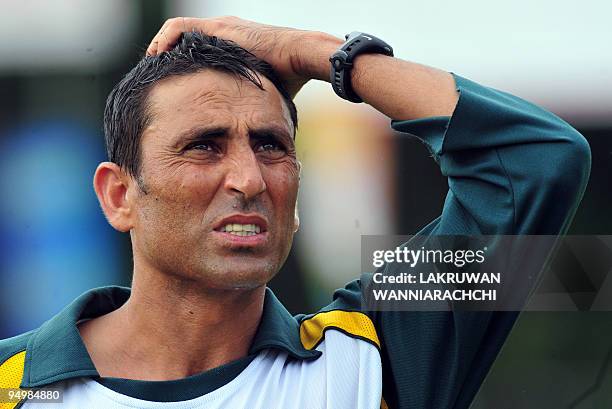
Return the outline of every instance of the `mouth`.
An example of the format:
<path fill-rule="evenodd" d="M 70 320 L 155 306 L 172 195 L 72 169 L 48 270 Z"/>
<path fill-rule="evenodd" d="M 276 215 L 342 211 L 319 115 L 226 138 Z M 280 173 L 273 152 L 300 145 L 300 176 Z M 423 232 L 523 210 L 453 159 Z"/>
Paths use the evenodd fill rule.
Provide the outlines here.
<path fill-rule="evenodd" d="M 214 231 L 219 233 L 220 237 L 232 243 L 244 245 L 254 245 L 263 244 L 268 235 L 267 232 L 267 221 L 262 217 L 258 215 L 249 215 L 237 214 L 225 218 L 216 224 Z"/>

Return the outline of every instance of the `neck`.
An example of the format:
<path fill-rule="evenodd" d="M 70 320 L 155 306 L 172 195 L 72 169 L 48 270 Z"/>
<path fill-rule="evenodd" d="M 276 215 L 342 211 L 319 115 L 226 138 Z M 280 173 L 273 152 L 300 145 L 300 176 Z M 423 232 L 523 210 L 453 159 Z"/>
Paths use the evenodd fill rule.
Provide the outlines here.
<path fill-rule="evenodd" d="M 265 287 L 248 290 L 221 290 L 210 291 L 199 287 L 197 283 L 176 277 L 148 271 L 139 271 L 135 268 L 131 297 L 122 307 L 106 315 L 84 323 L 78 328 L 100 376 L 145 380 L 168 380 L 184 378 L 222 365 L 246 356 L 262 316 Z"/>

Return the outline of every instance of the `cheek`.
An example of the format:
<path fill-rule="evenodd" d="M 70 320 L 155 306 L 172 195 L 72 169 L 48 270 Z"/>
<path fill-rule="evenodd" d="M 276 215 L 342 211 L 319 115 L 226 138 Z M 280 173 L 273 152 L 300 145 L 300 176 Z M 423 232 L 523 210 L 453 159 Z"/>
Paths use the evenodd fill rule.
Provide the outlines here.
<path fill-rule="evenodd" d="M 266 181 L 268 192 L 274 204 L 275 210 L 277 213 L 277 217 L 282 218 L 283 222 L 293 221 L 295 205 L 299 186 L 299 171 L 296 163 L 286 162 L 288 163 L 282 163 L 268 169 L 264 177 Z"/>
<path fill-rule="evenodd" d="M 181 172 L 157 172 L 149 177 L 147 183 L 148 193 L 145 197 L 146 204 L 142 215 L 145 222 L 151 222 L 150 218 L 155 218 L 157 223 L 164 226 L 164 230 L 180 228 L 184 230 L 191 226 L 195 227 L 206 220 L 205 214 L 207 209 L 213 200 L 220 180 L 217 174 L 212 169 L 192 168 L 184 167 Z"/>
<path fill-rule="evenodd" d="M 178 192 L 177 193 L 182 198 L 187 198 L 194 203 L 197 203 L 201 205 L 208 205 L 216 193 L 220 184 L 222 178 L 220 173 L 214 169 L 198 166 L 190 172 L 186 172 L 180 180 L 176 184 Z"/>
<path fill-rule="evenodd" d="M 203 204 L 208 203 L 215 193 L 219 185 L 221 178 L 219 173 L 213 168 L 185 164 L 178 172 L 159 172 L 156 185 L 157 187 L 156 191 L 168 201 L 180 203 L 196 203 Z"/>

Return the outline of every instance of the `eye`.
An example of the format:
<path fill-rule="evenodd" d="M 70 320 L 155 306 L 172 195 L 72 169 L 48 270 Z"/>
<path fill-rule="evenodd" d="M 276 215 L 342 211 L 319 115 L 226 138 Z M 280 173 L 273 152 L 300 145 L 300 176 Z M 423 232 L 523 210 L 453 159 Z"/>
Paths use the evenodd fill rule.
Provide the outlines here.
<path fill-rule="evenodd" d="M 194 142 L 186 146 L 185 150 L 187 151 L 192 150 L 198 151 L 215 152 L 219 149 L 218 148 L 214 142 L 210 141 L 197 141 L 199 142 Z"/>
<path fill-rule="evenodd" d="M 259 143 L 254 146 L 254 150 L 257 155 L 264 157 L 268 159 L 280 159 L 286 155 L 286 150 L 284 146 L 280 143 L 272 140 L 267 140 Z"/>
<path fill-rule="evenodd" d="M 284 150 L 281 146 L 281 145 L 275 142 L 266 142 L 258 145 L 256 149 L 256 152 L 269 151 L 275 151 Z"/>

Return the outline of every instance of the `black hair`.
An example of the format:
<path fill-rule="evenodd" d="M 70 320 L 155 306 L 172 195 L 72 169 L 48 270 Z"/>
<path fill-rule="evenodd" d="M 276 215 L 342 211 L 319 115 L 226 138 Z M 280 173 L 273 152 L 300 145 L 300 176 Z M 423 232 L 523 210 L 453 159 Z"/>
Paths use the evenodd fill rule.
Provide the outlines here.
<path fill-rule="evenodd" d="M 142 133 L 151 119 L 147 107 L 147 96 L 154 85 L 165 78 L 189 74 L 206 69 L 213 69 L 232 74 L 239 78 L 248 80 L 264 91 L 260 76 L 262 75 L 273 83 L 283 98 L 288 108 L 295 130 L 297 126 L 297 110 L 288 92 L 269 64 L 233 42 L 194 31 L 182 34 L 173 50 L 153 56 L 145 56 L 138 63 L 113 89 L 108 96 L 104 113 L 104 131 L 108 160 L 117 164 L 140 182 L 140 141 Z"/>

